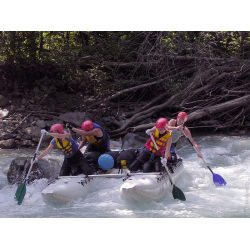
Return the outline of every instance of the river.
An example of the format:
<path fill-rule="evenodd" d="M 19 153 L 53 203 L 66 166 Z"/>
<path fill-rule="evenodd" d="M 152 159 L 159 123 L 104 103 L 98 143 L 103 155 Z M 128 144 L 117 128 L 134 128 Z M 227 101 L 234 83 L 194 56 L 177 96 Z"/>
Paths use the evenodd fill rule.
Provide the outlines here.
<path fill-rule="evenodd" d="M 249 136 L 237 136 L 213 135 L 211 136 L 193 136 L 198 145 L 206 161 L 212 169 L 214 173 L 221 175 L 226 181 L 228 185 L 221 187 L 217 187 L 214 185 L 211 173 L 201 160 L 197 156 L 194 150 L 186 141 L 182 139 L 177 152 L 184 161 L 184 172 L 175 184 L 185 193 L 186 201 L 182 202 L 178 200 L 173 200 L 171 192 L 158 201 L 147 204 L 128 204 L 121 200 L 119 193 L 119 189 L 123 181 L 119 179 L 99 178 L 92 192 L 83 200 L 78 200 L 66 205 L 56 207 L 45 204 L 42 199 L 41 192 L 47 185 L 47 179 L 36 180 L 33 184 L 27 186 L 26 194 L 22 205 L 17 205 L 14 196 L 18 185 L 10 185 L 7 180 L 7 173 L 10 163 L 15 157 L 22 156 L 32 156 L 35 150 L 0 150 L 0 217 L 5 218 L 204 218 L 244 218 L 250 216 L 250 185 L 249 181 L 250 171 L 249 165 L 250 161 L 250 149 Z M 56 160 L 62 163 L 63 157 L 57 150 L 53 150 L 46 158 Z"/>

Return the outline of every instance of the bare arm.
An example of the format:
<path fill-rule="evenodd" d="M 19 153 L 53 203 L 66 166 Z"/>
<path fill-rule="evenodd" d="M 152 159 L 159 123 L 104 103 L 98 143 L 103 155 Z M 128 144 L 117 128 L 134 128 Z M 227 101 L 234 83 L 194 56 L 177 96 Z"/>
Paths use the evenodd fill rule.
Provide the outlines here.
<path fill-rule="evenodd" d="M 87 141 L 85 136 L 82 136 L 82 140 L 79 145 L 78 148 L 79 149 L 80 149 L 85 145 Z"/>
<path fill-rule="evenodd" d="M 47 135 L 51 136 L 55 138 L 70 138 L 70 135 L 67 133 L 62 134 L 56 133 L 48 133 Z"/>
<path fill-rule="evenodd" d="M 72 130 L 80 135 L 85 136 L 93 136 L 102 137 L 103 135 L 103 133 L 101 129 L 97 128 L 90 131 L 87 131 L 79 129 L 73 127 Z"/>
<path fill-rule="evenodd" d="M 183 125 L 176 126 L 176 120 L 175 119 L 171 119 L 168 124 L 168 130 L 172 131 L 173 130 L 175 129 L 179 131 L 182 130 L 183 126 Z"/>
<path fill-rule="evenodd" d="M 165 158 L 168 159 L 170 152 L 170 150 L 172 142 L 172 136 L 170 136 L 167 141 L 165 152 Z"/>
<path fill-rule="evenodd" d="M 155 132 L 156 128 L 155 126 L 150 129 L 152 132 Z"/>
<path fill-rule="evenodd" d="M 48 147 L 37 157 L 38 160 L 42 158 L 48 154 L 53 148 L 54 147 L 53 144 L 50 143 Z"/>
<path fill-rule="evenodd" d="M 181 131 L 183 127 L 183 125 L 180 125 L 176 127 L 174 126 L 168 126 L 168 130 L 172 130 L 171 131 L 175 129 L 179 131 Z"/>
<path fill-rule="evenodd" d="M 191 135 L 191 134 L 190 130 L 186 127 L 183 129 L 184 133 L 185 133 L 192 144 L 197 150 L 198 152 L 198 156 L 199 158 L 203 158 L 203 157 L 196 142 L 194 141 Z"/>

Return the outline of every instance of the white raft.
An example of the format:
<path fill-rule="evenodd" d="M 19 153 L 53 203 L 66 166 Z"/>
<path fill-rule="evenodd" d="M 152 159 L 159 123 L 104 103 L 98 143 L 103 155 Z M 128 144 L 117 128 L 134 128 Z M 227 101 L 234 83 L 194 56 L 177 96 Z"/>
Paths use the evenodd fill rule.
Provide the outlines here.
<path fill-rule="evenodd" d="M 120 195 L 121 199 L 127 202 L 132 202 L 136 201 L 141 202 L 149 202 L 157 200 L 163 197 L 168 191 L 172 193 L 172 187 L 168 176 L 166 172 L 165 173 L 161 173 L 153 175 L 136 175 L 125 178 L 124 182 L 120 188 Z M 174 165 L 173 169 L 174 173 L 170 173 L 171 178 L 174 183 L 176 183 L 176 181 L 179 177 L 184 168 L 183 166 L 182 159 L 179 158 L 176 165 Z"/>
<path fill-rule="evenodd" d="M 79 175 L 77 176 L 68 176 L 63 177 L 63 176 L 56 179 L 45 188 L 42 192 L 43 201 L 47 204 L 58 205 L 62 205 L 75 200 L 82 198 L 82 199 L 86 197 L 93 189 L 93 185 L 97 178 L 89 177 L 87 179 L 85 175 Z M 112 174 L 114 174 L 120 175 L 120 174 L 118 174 L 119 169 L 114 168 L 107 171 L 105 174 L 108 177 L 112 177 Z M 122 178 L 125 175 L 121 174 Z M 108 174 L 111 174 L 110 176 Z"/>

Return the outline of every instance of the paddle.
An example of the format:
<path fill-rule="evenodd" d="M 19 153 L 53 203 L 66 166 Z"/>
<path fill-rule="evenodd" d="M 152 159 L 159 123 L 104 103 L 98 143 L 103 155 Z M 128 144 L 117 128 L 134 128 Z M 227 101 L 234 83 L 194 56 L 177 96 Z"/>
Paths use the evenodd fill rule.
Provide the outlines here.
<path fill-rule="evenodd" d="M 32 164 L 31 164 L 27 175 L 23 183 L 19 185 L 15 194 L 15 198 L 18 202 L 18 204 L 19 206 L 22 202 L 26 193 L 26 185 L 25 187 L 26 181 L 27 181 L 29 176 L 34 163 L 32 162 Z M 44 133 L 42 133 L 40 140 L 33 158 L 33 161 L 35 160 L 37 154 L 43 137 Z M 27 163 L 26 164 L 27 166 Z"/>
<path fill-rule="evenodd" d="M 168 174 L 169 179 L 172 187 L 173 187 L 172 192 L 173 197 L 174 199 L 178 199 L 184 201 L 186 200 L 186 198 L 183 192 L 179 188 L 175 186 L 170 176 L 170 174 L 166 165 L 165 163 L 164 166 Z M 150 134 L 152 140 L 161 158 L 163 159 L 163 157 L 160 152 L 156 143 L 152 134 Z"/>
<path fill-rule="evenodd" d="M 203 158 L 201 158 L 204 163 L 211 172 L 213 175 L 213 181 L 216 186 L 223 186 L 227 184 L 225 180 L 219 175 L 214 173 L 208 165 Z M 198 155 L 199 153 L 197 149 L 196 149 L 190 140 L 184 132 L 183 130 L 182 132 L 185 136 L 189 142 L 195 150 L 197 153 Z"/>

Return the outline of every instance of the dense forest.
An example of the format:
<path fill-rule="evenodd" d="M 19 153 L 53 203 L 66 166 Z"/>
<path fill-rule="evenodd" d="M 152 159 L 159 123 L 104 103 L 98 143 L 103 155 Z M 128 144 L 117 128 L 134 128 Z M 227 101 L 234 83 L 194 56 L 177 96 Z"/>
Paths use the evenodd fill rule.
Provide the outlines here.
<path fill-rule="evenodd" d="M 189 116 L 188 125 L 195 128 L 226 131 L 249 128 L 250 120 L 249 110 L 250 98 L 250 32 L 244 31 L 239 32 L 223 31 L 219 32 L 187 31 L 134 31 L 57 31 L 1 31 L 0 36 L 0 93 L 11 98 L 21 98 L 27 93 L 30 98 L 40 98 L 46 94 L 52 99 L 61 100 L 60 107 L 70 110 L 90 111 L 95 112 L 96 116 L 110 115 L 118 117 L 123 117 L 125 122 L 120 126 L 114 126 L 110 132 L 111 136 L 119 136 L 129 131 L 137 131 L 144 127 L 148 118 L 156 118 L 162 116 L 169 118 L 173 117 L 180 111 L 186 111 Z M 66 102 L 65 94 L 77 97 L 76 101 Z"/>

